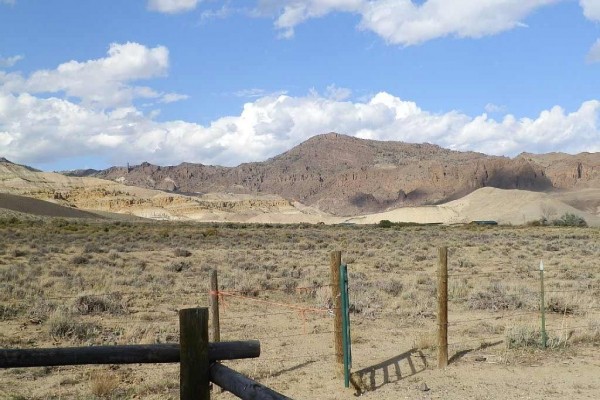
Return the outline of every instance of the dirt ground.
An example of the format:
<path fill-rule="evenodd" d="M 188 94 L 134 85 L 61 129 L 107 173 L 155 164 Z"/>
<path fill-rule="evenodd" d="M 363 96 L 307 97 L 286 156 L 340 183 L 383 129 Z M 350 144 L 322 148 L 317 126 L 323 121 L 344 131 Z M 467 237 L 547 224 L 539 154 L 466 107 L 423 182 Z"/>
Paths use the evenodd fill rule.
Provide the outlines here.
<path fill-rule="evenodd" d="M 219 273 L 222 340 L 260 339 L 262 355 L 256 359 L 225 362 L 229 366 L 286 395 L 298 399 L 351 399 L 357 397 L 384 399 L 593 399 L 600 398 L 600 265 L 600 231 L 594 228 L 417 226 L 387 228 L 346 226 L 210 225 L 174 223 L 82 222 L 51 219 L 25 221 L 14 219 L 0 221 L 0 348 L 19 348 L 179 342 L 177 309 L 208 306 L 208 273 L 215 267 Z M 178 365 L 127 365 L 12 369 L 0 371 L 0 399 L 178 399 L 179 387 Z M 335 250 L 342 251 L 342 260 L 349 265 L 354 387 L 345 389 L 335 362 L 329 279 L 329 256 Z M 438 251 L 439 246 L 449 246 L 449 367 L 437 369 L 436 310 Z M 538 264 L 543 258 L 545 266 L 548 348 L 540 349 L 539 280 Z M 215 388 L 212 396 L 218 400 L 234 397 Z"/>

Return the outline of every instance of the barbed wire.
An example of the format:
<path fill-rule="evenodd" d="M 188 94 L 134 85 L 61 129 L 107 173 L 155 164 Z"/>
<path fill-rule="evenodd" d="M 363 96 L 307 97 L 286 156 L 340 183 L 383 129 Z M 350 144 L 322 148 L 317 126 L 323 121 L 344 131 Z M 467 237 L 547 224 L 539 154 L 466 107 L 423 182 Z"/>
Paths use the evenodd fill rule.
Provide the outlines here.
<path fill-rule="evenodd" d="M 244 319 L 257 318 L 274 316 L 283 315 L 296 314 L 299 312 L 295 310 L 293 311 L 276 312 L 270 313 L 257 314 L 247 315 L 234 316 L 224 317 L 219 317 L 220 320 L 227 320 Z"/>
<path fill-rule="evenodd" d="M 486 320 L 511 318 L 519 316 L 535 314 L 539 314 L 539 311 L 535 311 L 527 311 L 515 313 L 508 315 L 505 314 L 497 316 L 471 319 L 454 321 L 449 318 L 448 326 L 458 325 L 471 322 L 483 321 Z"/>
<path fill-rule="evenodd" d="M 335 285 L 328 284 L 330 285 L 321 285 L 304 287 L 274 288 L 249 288 L 241 290 L 233 290 L 222 287 L 218 292 L 239 293 L 246 293 L 250 292 L 254 293 L 279 291 L 287 293 L 294 292 L 294 291 L 301 292 L 306 291 L 317 290 L 321 288 L 331 287 Z"/>
<path fill-rule="evenodd" d="M 463 340 L 459 342 L 448 343 L 448 347 L 455 347 L 459 345 L 462 345 L 466 343 L 479 341 L 483 342 L 496 339 L 505 338 L 505 335 L 496 335 L 494 336 L 489 336 L 481 338 L 478 338 Z"/>

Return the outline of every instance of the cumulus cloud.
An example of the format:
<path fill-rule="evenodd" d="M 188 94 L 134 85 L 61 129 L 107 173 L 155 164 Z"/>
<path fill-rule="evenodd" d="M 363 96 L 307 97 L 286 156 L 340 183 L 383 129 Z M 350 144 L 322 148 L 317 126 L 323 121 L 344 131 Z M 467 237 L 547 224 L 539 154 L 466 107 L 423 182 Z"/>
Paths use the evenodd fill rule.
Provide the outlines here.
<path fill-rule="evenodd" d="M 585 17 L 593 21 L 600 21 L 600 1 L 596 0 L 580 0 L 580 4 L 583 9 Z M 600 62 L 600 38 L 592 45 L 586 57 L 586 62 L 593 63 Z"/>
<path fill-rule="evenodd" d="M 162 103 L 166 104 L 175 102 L 188 99 L 190 97 L 187 95 L 175 93 L 169 93 L 162 95 L 159 101 L 161 103 Z"/>
<path fill-rule="evenodd" d="M 16 56 L 4 57 L 0 57 L 0 67 L 10 67 L 14 66 L 17 62 L 21 61 L 24 57 L 21 55 L 14 55 Z"/>
<path fill-rule="evenodd" d="M 600 1 L 596 0 L 580 0 L 580 4 L 583 9 L 585 15 L 587 19 L 600 21 Z"/>
<path fill-rule="evenodd" d="M 408 46 L 419 44 L 432 39 L 448 36 L 475 38 L 496 34 L 523 25 L 523 19 L 538 8 L 554 3 L 561 0 L 456 0 L 452 1 L 442 0 L 427 0 L 419 3 L 409 0 L 261 0 L 257 7 L 260 15 L 276 15 L 275 25 L 283 37 L 289 38 L 293 36 L 295 27 L 308 19 L 321 17 L 334 12 L 349 12 L 361 16 L 360 28 L 374 32 L 389 43 Z"/>
<path fill-rule="evenodd" d="M 259 89 L 252 89 L 240 94 L 248 98 L 239 114 L 221 117 L 205 125 L 183 121 L 157 121 L 160 110 L 143 111 L 135 105 L 134 98 L 152 98 L 154 104 L 182 100 L 188 96 L 176 93 L 160 93 L 149 87 L 132 85 L 135 80 L 148 79 L 166 74 L 168 66 L 168 50 L 163 47 L 148 48 L 137 43 L 111 44 L 107 57 L 83 62 L 73 61 L 62 64 L 55 69 L 36 71 L 26 77 L 18 72 L 0 72 L 0 155 L 25 164 L 52 163 L 68 157 L 81 156 L 99 157 L 113 164 L 147 161 L 162 164 L 174 164 L 187 161 L 226 165 L 262 160 L 280 153 L 316 134 L 333 131 L 363 138 L 435 143 L 451 149 L 480 151 L 490 154 L 514 155 L 523 151 L 537 152 L 560 151 L 575 152 L 600 150 L 600 100 L 591 100 L 583 103 L 577 110 L 567 111 L 558 106 L 541 112 L 536 118 L 518 118 L 490 104 L 488 110 L 498 113 L 500 118 L 492 118 L 486 113 L 474 117 L 457 111 L 435 113 L 424 110 L 415 103 L 384 92 L 352 100 L 350 90 L 333 85 L 327 87 L 323 94 L 311 89 L 305 96 L 290 96 L 284 93 L 268 93 Z"/>
<path fill-rule="evenodd" d="M 506 112 L 506 107 L 502 105 L 492 104 L 494 103 L 488 103 L 484 108 L 484 110 L 488 113 L 492 114 L 497 113 L 502 113 Z"/>
<path fill-rule="evenodd" d="M 600 39 L 598 39 L 588 52 L 586 59 L 589 63 L 595 63 L 600 62 Z"/>
<path fill-rule="evenodd" d="M 170 14 L 174 14 L 189 11 L 195 9 L 198 4 L 201 0 L 148 0 L 147 6 L 149 10 L 164 13 Z"/>
<path fill-rule="evenodd" d="M 4 89 L 16 93 L 64 93 L 68 96 L 80 99 L 85 105 L 100 107 L 115 107 L 130 104 L 135 98 L 160 98 L 161 94 L 146 86 L 136 86 L 129 84 L 134 81 L 148 79 L 166 75 L 169 64 L 169 53 L 166 47 L 160 46 L 153 48 L 148 48 L 137 43 L 126 43 L 124 44 L 111 44 L 106 57 L 85 62 L 71 61 L 62 64 L 52 70 L 40 70 L 33 73 L 28 77 L 13 76 L 4 83 Z M 3 77 L 0 73 L 0 84 Z"/>
<path fill-rule="evenodd" d="M 112 163 L 139 162 L 146 160 L 161 164 L 176 164 L 187 161 L 226 165 L 236 165 L 242 162 L 263 160 L 280 153 L 318 133 L 334 131 L 364 138 L 413 142 L 429 142 L 457 150 L 471 150 L 500 155 L 514 155 L 523 151 L 539 152 L 558 151 L 576 152 L 600 150 L 600 100 L 585 101 L 577 110 L 569 112 L 558 106 L 541 112 L 536 118 L 518 118 L 510 114 L 496 120 L 484 114 L 473 117 L 456 111 L 432 113 L 422 109 L 416 104 L 384 92 L 378 93 L 363 101 L 342 101 L 313 91 L 302 97 L 282 95 L 266 96 L 245 104 L 240 114 L 221 117 L 205 125 L 181 121 L 159 122 L 132 106 L 107 111 L 88 108 L 65 99 L 36 97 L 26 93 L 16 94 L 0 91 L 0 144 L 2 156 L 24 163 L 56 162 L 62 158 L 85 155 L 103 157 Z"/>

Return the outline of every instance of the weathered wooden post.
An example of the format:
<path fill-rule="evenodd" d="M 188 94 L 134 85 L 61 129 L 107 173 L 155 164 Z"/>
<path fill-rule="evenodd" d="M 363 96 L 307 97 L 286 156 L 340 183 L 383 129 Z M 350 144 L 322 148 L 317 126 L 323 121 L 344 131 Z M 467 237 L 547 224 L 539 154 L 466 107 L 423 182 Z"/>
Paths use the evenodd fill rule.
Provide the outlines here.
<path fill-rule="evenodd" d="M 343 341 L 342 302 L 340 288 L 340 275 L 339 270 L 341 263 L 341 251 L 332 251 L 330 257 L 330 269 L 332 298 L 332 305 L 334 309 L 334 345 L 336 360 L 336 374 L 342 376 L 344 368 Z"/>
<path fill-rule="evenodd" d="M 209 381 L 208 329 L 208 322 L 209 314 L 207 308 L 192 308 L 179 310 L 180 330 L 180 400 L 210 400 Z"/>
<path fill-rule="evenodd" d="M 219 304 L 218 281 L 217 270 L 211 270 L 210 277 L 210 284 L 209 301 L 211 314 L 212 342 L 220 342 L 220 331 L 219 308 Z"/>
<path fill-rule="evenodd" d="M 448 327 L 448 280 L 447 257 L 447 247 L 441 247 L 438 249 L 439 255 L 438 286 L 438 313 L 437 317 L 438 323 L 438 368 L 445 368 L 448 364 L 448 335 L 447 331 Z"/>

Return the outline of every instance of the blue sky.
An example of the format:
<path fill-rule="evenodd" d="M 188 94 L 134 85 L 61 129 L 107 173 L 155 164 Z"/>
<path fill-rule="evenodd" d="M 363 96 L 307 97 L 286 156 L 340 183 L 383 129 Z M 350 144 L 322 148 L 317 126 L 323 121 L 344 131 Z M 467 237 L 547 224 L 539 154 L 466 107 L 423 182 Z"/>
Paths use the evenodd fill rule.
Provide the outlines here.
<path fill-rule="evenodd" d="M 106 166 L 145 161 L 160 164 L 177 164 L 184 161 L 226 165 L 269 158 L 317 134 L 333 131 L 365 138 L 435 143 L 448 148 L 514 156 L 521 152 L 563 152 L 600 151 L 600 0 L 457 0 L 450 2 L 442 0 L 250 0 L 246 1 L 186 0 L 75 1 L 0 0 L 0 156 L 48 170 Z"/>

